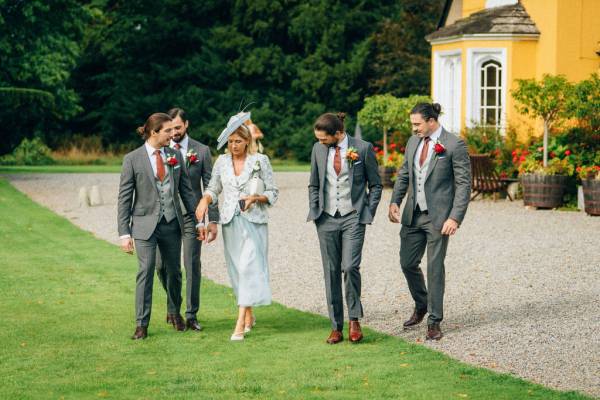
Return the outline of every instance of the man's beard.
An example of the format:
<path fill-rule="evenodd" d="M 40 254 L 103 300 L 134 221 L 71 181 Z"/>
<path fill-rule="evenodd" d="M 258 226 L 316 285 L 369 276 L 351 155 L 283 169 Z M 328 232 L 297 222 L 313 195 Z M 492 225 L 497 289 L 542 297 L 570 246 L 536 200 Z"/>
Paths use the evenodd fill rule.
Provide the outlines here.
<path fill-rule="evenodd" d="M 180 143 L 185 137 L 187 133 L 187 131 L 185 131 L 178 137 L 180 138 L 175 138 L 175 136 L 173 136 L 171 140 L 176 143 Z"/>

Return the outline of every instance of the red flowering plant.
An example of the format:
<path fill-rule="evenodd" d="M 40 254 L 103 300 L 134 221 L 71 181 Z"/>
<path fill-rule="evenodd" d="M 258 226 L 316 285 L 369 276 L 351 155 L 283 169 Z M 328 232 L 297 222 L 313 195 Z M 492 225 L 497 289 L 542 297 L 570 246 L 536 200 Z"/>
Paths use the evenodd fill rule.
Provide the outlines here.
<path fill-rule="evenodd" d="M 576 168 L 576 172 L 580 180 L 600 180 L 600 165 L 595 165 L 593 166 L 579 166 Z"/>
<path fill-rule="evenodd" d="M 503 132 L 494 127 L 488 127 L 473 123 L 473 126 L 464 130 L 462 136 L 466 143 L 471 154 L 488 154 L 495 166 L 496 171 L 501 179 L 512 179 L 518 177 L 518 166 L 524 159 L 528 152 L 525 148 L 517 143 L 517 135 L 515 130 L 510 126 Z"/>
<path fill-rule="evenodd" d="M 391 143 L 388 147 L 388 153 L 386 158 L 384 152 L 380 147 L 374 145 L 374 149 L 376 156 L 377 161 L 380 166 L 382 166 L 396 169 L 400 168 L 404 160 L 404 154 L 405 148 L 396 143 Z"/>

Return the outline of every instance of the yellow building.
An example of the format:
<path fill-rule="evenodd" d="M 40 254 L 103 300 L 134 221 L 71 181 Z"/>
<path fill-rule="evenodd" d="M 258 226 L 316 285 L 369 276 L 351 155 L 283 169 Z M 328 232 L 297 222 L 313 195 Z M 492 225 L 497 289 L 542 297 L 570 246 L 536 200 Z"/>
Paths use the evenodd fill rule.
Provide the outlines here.
<path fill-rule="evenodd" d="M 493 126 L 503 130 L 509 125 L 517 129 L 520 138 L 524 139 L 536 124 L 516 113 L 510 90 L 516 87 L 516 79 L 534 78 L 540 79 L 543 74 L 564 75 L 571 81 L 580 81 L 599 71 L 600 63 L 600 0 L 447 0 L 438 30 L 425 37 L 432 44 L 432 98 L 441 104 L 443 112 L 441 122 L 449 130 L 457 133 L 466 127 L 478 124 Z"/>

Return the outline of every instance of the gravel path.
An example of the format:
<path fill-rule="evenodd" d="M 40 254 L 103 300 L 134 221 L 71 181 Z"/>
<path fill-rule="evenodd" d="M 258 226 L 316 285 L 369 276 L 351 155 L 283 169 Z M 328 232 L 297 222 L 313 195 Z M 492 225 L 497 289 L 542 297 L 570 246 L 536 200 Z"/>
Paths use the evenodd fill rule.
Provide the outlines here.
<path fill-rule="evenodd" d="M 446 261 L 445 336 L 440 342 L 423 344 L 468 363 L 510 373 L 558 389 L 577 390 L 600 398 L 600 239 L 600 218 L 587 217 L 584 213 L 526 210 L 521 203 L 476 201 L 471 204 L 465 221 L 458 234 L 451 239 Z M 321 264 L 316 233 L 313 223 L 304 223 L 307 213 L 307 173 L 277 173 L 275 178 L 281 190 L 278 204 L 271 210 L 270 231 L 270 260 L 273 295 L 278 302 L 299 309 L 326 315 Z M 368 227 L 363 259 L 363 302 L 366 316 L 364 323 L 374 328 L 422 344 L 425 326 L 406 332 L 401 329 L 401 322 L 409 316 L 413 306 L 399 264 L 399 226 L 389 223 L 386 216 L 391 190 L 385 190 L 374 225 Z M 35 200 L 101 238 L 116 243 L 116 204 L 118 174 L 23 174 L 9 176 L 12 184 Z M 228 284 L 221 240 L 203 247 L 203 275 L 219 283 Z M 78 188 L 98 184 L 107 205 L 89 208 L 78 207 Z"/>

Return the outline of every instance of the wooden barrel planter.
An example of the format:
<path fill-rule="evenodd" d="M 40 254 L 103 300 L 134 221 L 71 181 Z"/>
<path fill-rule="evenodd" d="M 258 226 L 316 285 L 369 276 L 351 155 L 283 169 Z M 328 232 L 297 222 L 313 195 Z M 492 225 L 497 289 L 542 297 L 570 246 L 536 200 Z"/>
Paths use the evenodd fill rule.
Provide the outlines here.
<path fill-rule="evenodd" d="M 379 166 L 379 173 L 383 187 L 392 187 L 394 186 L 394 182 L 392 180 L 393 175 L 396 173 L 396 168 L 392 167 Z"/>
<path fill-rule="evenodd" d="M 596 216 L 600 215 L 600 180 L 594 179 L 587 179 L 582 181 L 584 200 L 584 208 L 586 213 L 590 215 Z"/>
<path fill-rule="evenodd" d="M 531 206 L 541 208 L 557 208 L 563 204 L 563 198 L 568 177 L 563 175 L 552 175 L 524 174 L 521 179 L 523 190 L 523 200 L 525 206 Z"/>

